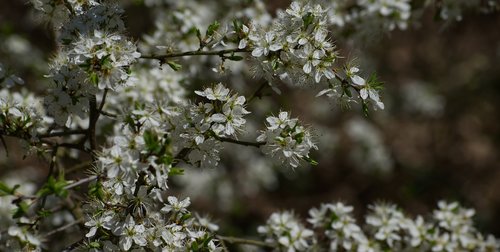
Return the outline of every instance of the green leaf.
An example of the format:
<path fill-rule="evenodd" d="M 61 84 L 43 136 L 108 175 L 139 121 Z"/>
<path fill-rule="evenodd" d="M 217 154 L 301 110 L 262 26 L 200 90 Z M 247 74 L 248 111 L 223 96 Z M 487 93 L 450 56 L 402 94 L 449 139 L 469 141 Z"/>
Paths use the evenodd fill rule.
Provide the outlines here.
<path fill-rule="evenodd" d="M 310 12 L 309 12 L 302 17 L 302 18 L 304 25 L 304 27 L 308 27 L 313 22 L 314 18 L 313 14 Z"/>
<path fill-rule="evenodd" d="M 378 91 L 383 89 L 383 82 L 379 80 L 377 75 L 376 73 L 372 73 L 368 79 L 367 81 L 367 85 L 371 88 Z"/>
<path fill-rule="evenodd" d="M 44 218 L 49 217 L 52 213 L 51 211 L 43 209 L 39 210 L 37 214 L 38 214 L 39 217 Z"/>
<path fill-rule="evenodd" d="M 92 248 L 101 248 L 101 246 L 100 242 L 96 241 L 89 243 L 89 247 Z"/>
<path fill-rule="evenodd" d="M 16 189 L 19 188 L 20 185 L 16 185 L 12 188 L 11 188 L 4 183 L 0 181 L 0 197 L 3 196 L 12 195 L 14 194 Z"/>
<path fill-rule="evenodd" d="M 192 217 L 191 213 L 187 213 L 185 214 L 181 217 L 181 221 L 183 222 L 191 218 Z"/>
<path fill-rule="evenodd" d="M 277 58 L 273 58 L 271 63 L 273 70 L 278 70 L 280 63 L 279 59 Z"/>
<path fill-rule="evenodd" d="M 167 63 L 171 69 L 172 68 L 175 71 L 179 71 L 182 67 L 183 66 L 179 64 L 172 61 L 167 61 Z"/>
<path fill-rule="evenodd" d="M 349 88 L 349 86 L 343 86 L 343 90 L 344 94 L 346 94 L 348 97 L 352 97 L 352 94 Z"/>
<path fill-rule="evenodd" d="M 89 74 L 91 75 L 89 76 L 90 80 L 91 83 L 97 86 L 99 82 L 99 78 L 97 74 L 98 73 L 93 72 Z"/>
<path fill-rule="evenodd" d="M 233 25 L 236 32 L 241 32 L 243 28 L 243 22 L 242 24 L 241 20 L 235 19 L 233 21 Z"/>
<path fill-rule="evenodd" d="M 168 154 L 165 154 L 158 158 L 158 162 L 156 163 L 161 164 L 169 165 L 173 163 L 173 156 L 172 158 L 171 154 L 167 153 Z"/>
<path fill-rule="evenodd" d="M 104 191 L 101 184 L 99 183 L 95 183 L 95 184 L 89 187 L 89 195 L 101 200 L 105 199 L 104 198 Z"/>
<path fill-rule="evenodd" d="M 191 250 L 194 251 L 199 251 L 199 246 L 197 242 L 198 241 L 195 241 L 191 243 Z"/>
<path fill-rule="evenodd" d="M 60 176 L 60 178 L 56 180 L 52 175 L 47 181 L 46 183 L 37 193 L 38 196 L 47 196 L 53 194 L 60 197 L 67 197 L 68 193 L 68 192 L 65 188 L 65 186 L 69 184 L 68 183 L 64 178 L 65 177 Z"/>
<path fill-rule="evenodd" d="M 168 175 L 170 176 L 183 175 L 184 175 L 184 169 L 175 167 L 172 167 L 170 170 Z"/>
<path fill-rule="evenodd" d="M 18 207 L 14 210 L 13 217 L 15 219 L 20 218 L 24 216 L 28 213 L 29 207 L 28 203 L 22 201 L 17 205 Z"/>
<path fill-rule="evenodd" d="M 152 153 L 157 154 L 161 151 L 162 147 L 157 135 L 157 134 L 150 130 L 146 130 L 143 135 L 144 141 L 145 141 L 146 149 L 147 150 Z"/>
<path fill-rule="evenodd" d="M 308 156 L 302 158 L 310 164 L 314 166 L 317 166 L 318 164 L 318 162 Z"/>
<path fill-rule="evenodd" d="M 215 32 L 216 31 L 219 29 L 220 25 L 221 24 L 217 21 L 213 22 L 215 23 L 210 24 L 206 32 L 206 37 L 208 37 L 212 36 Z"/>

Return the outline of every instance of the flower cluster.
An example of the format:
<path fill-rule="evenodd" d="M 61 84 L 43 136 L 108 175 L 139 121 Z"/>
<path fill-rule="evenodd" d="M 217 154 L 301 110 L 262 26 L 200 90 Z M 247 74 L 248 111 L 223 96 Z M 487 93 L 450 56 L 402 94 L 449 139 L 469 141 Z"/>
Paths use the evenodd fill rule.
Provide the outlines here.
<path fill-rule="evenodd" d="M 300 124 L 297 118 L 290 118 L 289 112 L 280 112 L 278 117 L 271 116 L 266 118 L 268 124 L 267 129 L 261 132 L 257 139 L 257 141 L 265 143 L 262 147 L 263 152 L 276 158 L 280 163 L 288 165 L 295 168 L 299 165 L 301 161 L 314 162 L 309 156 L 310 149 L 317 149 L 317 147 L 312 140 L 312 136 L 309 130 Z"/>
<path fill-rule="evenodd" d="M 184 251 L 189 250 L 222 251 L 212 233 L 219 228 L 205 219 L 198 216 L 193 217 L 186 208 L 190 205 L 189 198 L 180 201 L 174 196 L 163 197 L 158 195 L 148 195 L 146 187 L 141 187 L 136 195 L 130 195 L 129 204 L 125 206 L 94 202 L 90 205 L 89 214 L 85 226 L 90 228 L 86 236 L 88 241 L 81 249 L 97 249 L 108 251 L 150 250 L 155 251 Z M 100 238 L 102 234 L 106 234 L 107 239 Z"/>
<path fill-rule="evenodd" d="M 210 100 L 213 108 L 213 114 L 210 117 L 205 123 L 211 124 L 211 130 L 218 136 L 235 136 L 238 132 L 243 130 L 242 128 L 247 121 L 242 117 L 250 113 L 245 108 L 245 96 L 230 95 L 229 90 L 220 83 L 214 88 L 208 88 L 203 91 L 195 91 L 195 93 Z M 205 105 L 208 111 L 206 112 L 212 112 L 210 105 Z"/>
<path fill-rule="evenodd" d="M 348 64 L 344 69 L 343 74 L 338 73 L 337 77 L 341 85 L 337 85 L 332 82 L 328 82 L 328 88 L 324 89 L 317 94 L 317 97 L 325 95 L 326 96 L 341 104 L 345 103 L 348 107 L 348 103 L 357 101 L 353 97 L 352 92 L 356 92 L 358 93 L 365 110 L 366 110 L 366 106 L 370 101 L 375 104 L 374 109 L 385 109 L 385 104 L 381 101 L 379 93 L 382 88 L 382 83 L 378 81 L 375 75 L 373 75 L 367 80 L 357 75 L 360 71 L 358 67 Z"/>
<path fill-rule="evenodd" d="M 4 249 L 15 251 L 41 251 L 41 247 L 42 243 L 40 238 L 33 234 L 31 230 L 29 230 L 28 225 L 33 223 L 20 223 L 27 226 L 22 226 L 13 225 L 9 227 L 8 232 L 8 236 L 6 240 L 1 242 L 5 242 L 6 247 Z M 0 245 L 0 249 L 4 246 Z"/>
<path fill-rule="evenodd" d="M 326 12 L 321 5 L 312 6 L 301 1 L 295 1 L 283 12 L 279 12 L 278 17 L 267 31 L 263 31 L 252 25 L 250 27 L 244 26 L 241 27 L 241 33 L 243 37 L 239 44 L 239 49 L 248 48 L 252 48 L 252 56 L 258 59 L 265 77 L 271 79 L 277 77 L 290 83 L 296 85 L 302 85 L 305 83 L 319 83 L 323 77 L 330 79 L 334 78 L 333 65 L 337 57 L 337 53 L 334 44 L 328 40 L 328 29 L 326 19 Z"/>
<path fill-rule="evenodd" d="M 0 185 L 0 226 L 4 227 L 8 227 L 8 229 L 0 231 L 0 250 L 5 251 L 41 251 L 42 241 L 41 243 L 41 238 L 28 228 L 32 223 L 26 218 L 13 219 L 12 214 L 16 212 L 18 207 L 14 202 L 16 202 L 16 197 L 12 195 L 6 195 L 5 188 L 16 188 L 12 190 L 19 194 L 28 195 L 34 193 L 36 185 L 28 181 L 20 181 L 18 177 L 9 174 L 2 178 Z"/>
<path fill-rule="evenodd" d="M 49 76 L 53 81 L 52 86 L 48 91 L 45 101 L 45 105 L 49 115 L 53 116 L 57 124 L 63 126 L 69 126 L 74 115 L 84 119 L 90 109 L 90 101 L 94 101 L 99 90 L 109 89 L 114 91 L 117 87 L 129 84 L 130 68 L 140 56 L 134 44 L 118 32 L 123 32 L 124 26 L 120 18 L 122 10 L 115 6 L 110 6 L 93 1 L 87 1 L 66 5 L 62 4 L 58 1 L 48 1 L 44 6 L 55 6 L 62 8 L 68 15 L 68 21 L 61 25 L 59 39 L 62 44 L 62 49 L 53 61 Z M 70 10 L 77 11 L 73 15 Z"/>
<path fill-rule="evenodd" d="M 291 251 L 305 251 L 320 250 L 337 251 L 341 250 L 348 251 L 453 251 L 497 251 L 500 247 L 500 243 L 492 234 L 485 237 L 475 229 L 472 219 L 475 210 L 463 208 L 456 202 L 451 203 L 440 201 L 437 208 L 434 212 L 432 219 L 425 220 L 421 215 L 414 219 L 407 217 L 395 205 L 382 203 L 369 206 L 370 211 L 365 220 L 367 225 L 362 229 L 356 222 L 352 214 L 353 207 L 340 202 L 328 204 L 323 204 L 318 208 L 310 208 L 308 222 L 312 225 L 312 229 L 308 229 L 301 225 L 295 216 L 288 212 L 278 213 L 273 213 L 265 225 L 258 228 L 258 232 L 267 235 L 266 243 L 279 243 L 284 250 Z M 291 242 L 290 238 L 295 235 L 296 239 Z M 324 236 L 328 239 L 319 239 Z"/>
<path fill-rule="evenodd" d="M 80 10 L 76 16 L 71 16 L 71 19 L 61 27 L 60 33 L 58 39 L 62 44 L 67 45 L 71 44 L 81 36 L 92 36 L 95 30 L 102 31 L 109 34 L 122 34 L 125 30 L 125 26 L 121 16 L 124 12 L 122 8 L 116 5 L 93 2 L 94 3 L 86 5 L 82 8 L 79 8 Z"/>
<path fill-rule="evenodd" d="M 290 252 L 297 251 L 309 251 L 313 243 L 313 231 L 304 227 L 292 212 L 284 211 L 286 212 L 274 213 L 272 214 L 267 221 L 266 226 L 258 226 L 258 232 L 265 237 L 266 242 L 275 246 L 277 251 L 283 251 L 283 249 Z"/>
<path fill-rule="evenodd" d="M 385 29 L 390 30 L 397 28 L 404 30 L 407 28 L 409 19 L 411 15 L 411 9 L 410 0 L 380 0 L 376 1 L 368 0 L 359 0 L 358 3 L 363 9 L 359 14 L 365 21 L 371 22 L 374 20 L 378 20 L 382 21 L 382 25 Z M 378 15 L 382 18 L 377 18 Z"/>
<path fill-rule="evenodd" d="M 123 36 L 116 34 L 108 34 L 94 29 L 93 33 L 86 36 L 82 36 L 72 45 L 74 46 L 68 53 L 70 63 L 80 66 L 89 76 L 90 81 L 101 89 L 107 88 L 113 90 L 116 86 L 125 84 L 129 76 L 128 70 L 130 65 L 132 65 L 140 55 L 136 50 L 136 46 L 131 42 L 126 40 Z"/>
<path fill-rule="evenodd" d="M 246 121 L 243 117 L 249 113 L 245 108 L 245 97 L 230 93 L 229 89 L 220 83 L 215 86 L 201 91 L 195 91 L 196 94 L 206 99 L 206 102 L 201 102 L 196 105 L 193 104 L 181 109 L 171 121 L 173 129 L 173 137 L 177 144 L 179 150 L 186 148 L 191 149 L 188 155 L 189 163 L 198 165 L 202 167 L 215 167 L 219 159 L 218 155 L 220 148 L 219 138 L 229 136 L 236 137 L 239 132 L 242 132 Z"/>
<path fill-rule="evenodd" d="M 474 9 L 485 12 L 488 12 L 496 9 L 497 11 L 500 6 L 500 2 L 499 4 L 498 1 L 490 0 L 485 1 L 473 0 L 444 0 L 439 2 L 438 6 L 439 8 L 439 16 L 444 20 L 452 20 L 461 21 L 463 17 L 463 12 L 470 9 Z"/>
<path fill-rule="evenodd" d="M 10 92 L 7 90 L 0 90 L 0 135 L 15 136 L 30 141 L 36 141 L 36 137 L 47 124 L 47 118 L 44 117 L 44 112 L 40 105 L 41 105 L 41 101 L 31 94 L 25 92 L 21 93 L 15 92 Z"/>
<path fill-rule="evenodd" d="M 165 133 L 144 125 L 138 128 L 123 130 L 117 129 L 117 135 L 113 141 L 113 146 L 103 150 L 98 159 L 97 174 L 102 174 L 100 179 L 91 187 L 92 200 L 86 206 L 87 217 L 85 225 L 89 230 L 86 235 L 87 241 L 83 248 L 90 249 L 102 249 L 110 251 L 127 251 L 135 249 L 147 249 L 157 251 L 180 251 L 196 249 L 203 249 L 209 251 L 219 251 L 218 243 L 211 231 L 216 231 L 217 226 L 198 216 L 194 216 L 186 209 L 190 204 L 189 198 L 181 200 L 169 195 L 167 180 L 170 175 L 175 175 L 179 171 L 172 168 L 173 158 L 171 151 L 171 142 Z"/>
<path fill-rule="evenodd" d="M 67 125 L 71 122 L 70 118 L 74 115 L 78 116 L 83 119 L 88 111 L 89 105 L 89 98 L 97 93 L 98 89 L 87 80 L 85 78 L 85 73 L 80 68 L 73 65 L 69 65 L 56 64 L 51 71 L 51 75 L 46 75 L 53 80 L 44 101 L 45 106 L 49 115 L 53 117 L 55 122 L 59 125 Z"/>

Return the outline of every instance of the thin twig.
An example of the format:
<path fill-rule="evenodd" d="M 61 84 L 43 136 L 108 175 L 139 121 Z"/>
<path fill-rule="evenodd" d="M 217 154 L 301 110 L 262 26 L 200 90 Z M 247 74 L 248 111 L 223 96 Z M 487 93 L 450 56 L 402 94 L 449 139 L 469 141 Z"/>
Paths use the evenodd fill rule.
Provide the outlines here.
<path fill-rule="evenodd" d="M 254 142 L 242 141 L 230 138 L 222 137 L 215 136 L 216 139 L 220 141 L 225 142 L 237 144 L 245 146 L 251 146 L 259 148 L 261 146 L 265 144 L 265 142 Z"/>
<path fill-rule="evenodd" d="M 232 244 L 244 244 L 251 245 L 268 248 L 274 248 L 275 246 L 273 245 L 262 241 L 254 240 L 247 239 L 234 237 L 221 236 L 217 236 L 218 239 Z"/>
<path fill-rule="evenodd" d="M 89 124 L 88 128 L 87 137 L 90 143 L 90 147 L 92 154 L 92 160 L 94 161 L 96 160 L 95 151 L 97 149 L 96 130 L 97 118 L 98 120 L 99 115 L 96 98 L 95 96 L 94 96 L 89 99 L 90 108 L 89 115 Z"/>
<path fill-rule="evenodd" d="M 98 111 L 99 112 L 97 116 L 98 118 L 99 116 L 100 115 L 102 111 L 106 100 L 107 94 L 109 89 L 107 88 L 105 88 L 104 91 L 102 99 L 98 109 Z"/>
<path fill-rule="evenodd" d="M 88 177 L 77 181 L 64 187 L 65 190 L 69 190 L 70 189 L 81 185 L 98 179 L 100 177 L 96 175 L 94 175 L 89 177 Z"/>
<path fill-rule="evenodd" d="M 113 118 L 119 117 L 117 115 L 109 112 L 104 111 L 100 111 L 100 115 L 101 114 L 105 116 L 107 116 Z"/>
<path fill-rule="evenodd" d="M 78 135 L 82 135 L 87 134 L 87 130 L 80 129 L 78 130 L 72 130 L 59 132 L 55 132 L 44 134 L 38 135 L 38 138 L 46 138 L 63 136 Z"/>
<path fill-rule="evenodd" d="M 47 175 L 46 182 L 44 183 L 47 183 L 52 176 L 54 171 L 56 161 L 57 157 L 57 153 L 59 146 L 60 145 L 55 145 L 52 150 L 50 162 L 49 167 L 49 171 Z M 39 209 L 43 209 L 45 206 L 47 195 L 44 195 L 41 200 L 41 202 L 39 208 Z"/>
<path fill-rule="evenodd" d="M 83 144 L 65 143 L 60 143 L 54 142 L 44 139 L 40 139 L 40 143 L 42 143 L 46 144 L 50 146 L 57 146 L 66 148 L 70 149 L 74 149 L 79 150 L 84 152 L 88 152 L 89 151 L 84 148 Z"/>
<path fill-rule="evenodd" d="M 251 50 L 247 49 L 243 49 L 235 48 L 233 49 L 229 49 L 214 51 L 190 51 L 178 53 L 172 53 L 161 55 L 142 55 L 141 58 L 147 59 L 151 59 L 164 60 L 168 58 L 182 57 L 187 56 L 213 55 L 224 56 L 225 54 L 241 52 L 248 52 Z"/>
<path fill-rule="evenodd" d="M 84 219 L 78 219 L 76 220 L 58 228 L 53 230 L 49 232 L 42 236 L 45 238 L 49 237 L 50 236 L 63 231 L 76 225 L 80 224 L 83 220 Z"/>

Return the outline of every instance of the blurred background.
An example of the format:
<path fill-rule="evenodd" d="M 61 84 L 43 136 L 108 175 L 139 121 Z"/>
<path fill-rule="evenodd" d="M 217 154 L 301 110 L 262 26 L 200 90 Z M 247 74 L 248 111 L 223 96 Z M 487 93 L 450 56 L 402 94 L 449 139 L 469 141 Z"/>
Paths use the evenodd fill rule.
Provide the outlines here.
<path fill-rule="evenodd" d="M 381 97 L 386 105 L 385 110 L 371 111 L 369 117 L 364 117 L 360 108 L 354 106 L 349 110 L 343 110 L 325 98 L 314 97 L 318 91 L 312 88 L 297 89 L 283 85 L 279 87 L 285 95 L 278 95 L 269 89 L 264 90 L 264 96 L 250 105 L 251 117 L 248 133 L 255 136 L 262 125 L 264 116 L 279 112 L 278 108 L 289 111 L 314 130 L 320 150 L 311 154 L 320 164 L 309 168 L 290 169 L 276 166 L 261 155 L 259 151 L 225 143 L 227 152 L 222 155 L 220 170 L 186 169 L 186 175 L 175 180 L 174 193 L 192 197 L 193 209 L 210 215 L 222 228 L 221 233 L 236 236 L 256 235 L 256 227 L 267 219 L 270 213 L 278 210 L 293 209 L 301 216 L 307 216 L 307 211 L 323 202 L 342 201 L 355 207 L 355 212 L 361 221 L 366 211 L 366 206 L 377 201 L 395 202 L 410 215 L 429 215 L 441 199 L 461 202 L 464 206 L 476 209 L 476 225 L 483 232 L 500 236 L 500 136 L 500 14 L 465 13 L 460 22 L 436 20 L 433 8 L 420 13 L 419 22 L 404 31 L 394 30 L 366 40 L 353 41 L 331 30 L 332 36 L 342 54 L 357 60 L 367 74 L 375 71 L 386 85 Z M 20 1 L 3 1 L 0 5 L 0 61 L 16 71 L 27 83 L 23 86 L 42 95 L 47 84 L 42 77 L 47 71 L 47 62 L 57 49 L 49 24 L 38 21 L 28 5 Z M 19 177 L 39 185 L 45 177 L 48 165 L 38 158 L 27 157 L 15 147 L 9 148 L 9 157 L 0 146 L 0 177 Z M 125 1 L 125 22 L 131 35 L 138 41 L 155 30 L 153 11 L 143 3 Z M 260 80 L 230 76 L 214 76 L 202 76 L 190 83 L 188 89 L 196 90 L 215 81 L 226 80 L 227 85 L 248 96 L 260 85 Z M 270 13 L 287 6 L 289 1 L 269 1 L 266 5 Z M 7 138 L 8 145 L 15 144 L 16 140 Z"/>

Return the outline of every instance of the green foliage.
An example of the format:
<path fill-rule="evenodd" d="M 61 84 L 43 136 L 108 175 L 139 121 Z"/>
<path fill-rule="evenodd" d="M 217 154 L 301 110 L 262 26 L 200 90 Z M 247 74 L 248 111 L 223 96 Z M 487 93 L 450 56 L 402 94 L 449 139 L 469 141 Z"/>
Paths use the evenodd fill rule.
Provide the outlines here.
<path fill-rule="evenodd" d="M 10 195 L 14 195 L 16 190 L 21 186 L 19 185 L 15 184 L 12 188 L 8 186 L 4 183 L 0 181 L 0 197 Z"/>
<path fill-rule="evenodd" d="M 219 29 L 220 25 L 221 24 L 217 21 L 213 22 L 215 23 L 210 24 L 206 32 L 206 37 L 210 37 L 213 36 L 214 33 Z"/>
<path fill-rule="evenodd" d="M 45 185 L 37 192 L 37 196 L 42 196 L 55 195 L 59 197 L 67 197 L 68 193 L 68 192 L 65 188 L 68 184 L 68 182 L 61 176 L 57 179 L 52 176 L 50 176 Z"/>
<path fill-rule="evenodd" d="M 179 64 L 173 61 L 169 61 L 165 62 L 169 65 L 169 67 L 175 71 L 180 71 L 178 70 L 182 69 L 182 65 Z"/>
<path fill-rule="evenodd" d="M 15 219 L 20 218 L 24 216 L 28 213 L 29 208 L 29 204 L 28 203 L 24 201 L 21 201 L 17 203 L 17 207 L 14 211 L 13 214 L 13 218 Z"/>

